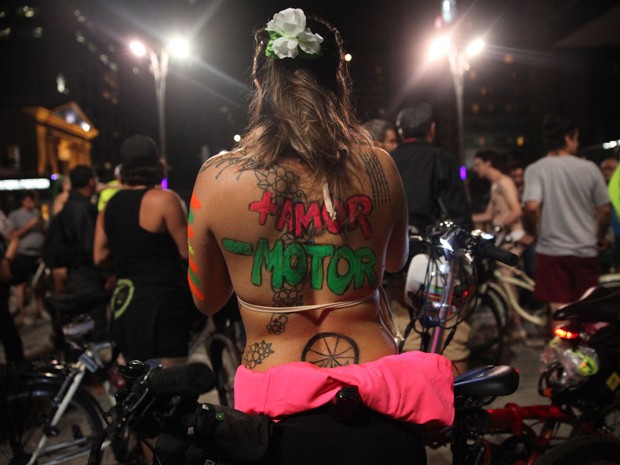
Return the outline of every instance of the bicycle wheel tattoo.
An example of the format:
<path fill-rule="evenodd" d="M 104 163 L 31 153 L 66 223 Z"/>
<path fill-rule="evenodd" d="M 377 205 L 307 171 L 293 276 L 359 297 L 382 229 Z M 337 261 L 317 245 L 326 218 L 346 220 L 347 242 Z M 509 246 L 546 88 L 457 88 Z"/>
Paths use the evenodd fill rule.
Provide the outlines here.
<path fill-rule="evenodd" d="M 342 334 L 329 332 L 317 334 L 309 340 L 302 353 L 302 360 L 311 363 L 320 367 L 333 367 L 359 363 L 359 349 L 355 341 L 351 338 Z"/>

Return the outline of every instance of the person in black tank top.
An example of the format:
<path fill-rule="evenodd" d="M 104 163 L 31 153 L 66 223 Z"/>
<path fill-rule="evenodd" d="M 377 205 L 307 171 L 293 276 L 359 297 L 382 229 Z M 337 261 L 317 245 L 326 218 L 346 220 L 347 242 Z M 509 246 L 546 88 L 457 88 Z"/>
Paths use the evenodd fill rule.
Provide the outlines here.
<path fill-rule="evenodd" d="M 184 261 L 187 257 L 187 222 L 185 212 L 178 196 L 173 191 L 165 191 L 159 188 L 164 173 L 153 140 L 145 136 L 133 136 L 123 143 L 121 150 L 122 165 L 121 178 L 125 187 L 112 197 L 99 215 L 95 240 L 95 262 L 102 262 L 110 257 L 114 262 L 117 281 L 112 300 L 112 308 L 114 316 L 113 336 L 125 360 L 156 358 L 166 365 L 185 363 L 188 351 L 190 322 L 196 310 L 192 303 L 185 277 Z"/>

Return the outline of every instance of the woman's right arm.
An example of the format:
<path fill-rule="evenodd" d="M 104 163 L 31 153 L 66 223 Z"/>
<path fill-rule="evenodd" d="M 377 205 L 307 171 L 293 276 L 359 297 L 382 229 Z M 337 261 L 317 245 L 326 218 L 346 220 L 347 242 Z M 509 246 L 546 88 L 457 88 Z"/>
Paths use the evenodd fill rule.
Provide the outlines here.
<path fill-rule="evenodd" d="M 217 211 L 224 207 L 223 199 L 218 199 L 218 183 L 214 175 L 214 170 L 209 170 L 209 160 L 201 169 L 197 177 L 190 203 L 190 210 L 188 226 L 189 259 L 188 280 L 195 305 L 199 310 L 208 315 L 214 314 L 224 306 L 232 294 L 232 284 L 226 263 L 215 237 L 211 229 L 212 222 L 216 220 Z"/>
<path fill-rule="evenodd" d="M 389 154 L 383 152 L 383 156 L 384 162 L 382 163 L 386 176 L 389 181 L 388 184 L 392 201 L 394 214 L 393 213 L 394 222 L 392 230 L 387 246 L 385 268 L 387 272 L 395 273 L 401 270 L 406 264 L 408 253 L 409 244 L 408 221 L 408 214 L 405 194 L 402 180 L 393 160 Z"/>

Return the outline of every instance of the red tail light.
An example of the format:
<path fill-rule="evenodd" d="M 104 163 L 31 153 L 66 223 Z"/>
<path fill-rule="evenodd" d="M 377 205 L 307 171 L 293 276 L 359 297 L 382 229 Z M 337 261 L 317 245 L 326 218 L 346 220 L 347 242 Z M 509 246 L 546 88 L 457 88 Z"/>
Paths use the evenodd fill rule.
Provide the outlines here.
<path fill-rule="evenodd" d="M 568 326 L 561 326 L 554 328 L 554 335 L 564 340 L 571 340 L 575 339 L 579 337 L 579 333 L 574 327 Z"/>

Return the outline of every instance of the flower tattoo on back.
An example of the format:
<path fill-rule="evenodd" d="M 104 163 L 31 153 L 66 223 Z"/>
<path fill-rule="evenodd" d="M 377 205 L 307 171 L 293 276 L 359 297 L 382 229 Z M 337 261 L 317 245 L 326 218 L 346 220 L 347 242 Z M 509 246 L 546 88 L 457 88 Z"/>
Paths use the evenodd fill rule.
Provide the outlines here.
<path fill-rule="evenodd" d="M 248 346 L 245 351 L 243 358 L 243 364 L 247 369 L 252 369 L 259 365 L 270 355 L 275 352 L 271 349 L 272 344 L 263 340 L 260 342 L 254 343 Z"/>

